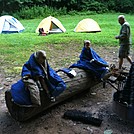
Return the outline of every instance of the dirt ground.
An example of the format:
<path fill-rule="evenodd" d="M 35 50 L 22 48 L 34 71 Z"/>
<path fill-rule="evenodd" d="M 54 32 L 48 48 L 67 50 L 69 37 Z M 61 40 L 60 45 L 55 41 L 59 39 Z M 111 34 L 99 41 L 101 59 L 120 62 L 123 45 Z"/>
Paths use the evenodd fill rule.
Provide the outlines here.
<path fill-rule="evenodd" d="M 8 112 L 8 110 L 5 103 L 5 91 L 10 88 L 11 84 L 15 83 L 19 78 L 20 80 L 20 76 L 8 76 L 4 73 L 3 68 L 1 65 L 0 70 L 0 134 L 103 134 L 107 130 L 111 130 L 113 134 L 133 134 L 134 132 L 134 125 L 131 123 L 123 120 L 117 115 L 112 111 L 112 96 L 113 94 L 116 90 L 111 87 L 110 85 L 106 84 L 106 86 L 104 89 L 102 82 L 88 90 L 87 92 L 80 95 L 75 96 L 58 105 L 26 122 L 18 122 L 13 119 Z M 92 125 L 74 121 L 67 119 L 62 118 L 65 112 L 70 109 L 76 109 L 78 110 L 90 112 L 95 117 L 100 118 L 103 120 L 101 125 L 102 126 L 98 127 Z M 107 61 L 111 64 L 112 63 L 116 64 L 117 65 L 118 58 L 117 57 L 117 49 L 119 49 L 114 47 L 110 48 L 106 48 L 100 47 L 102 48 L 95 48 L 100 55 Z M 129 70 L 130 66 L 126 60 L 125 61 L 124 66 Z M 108 132 L 104 134 L 112 134 Z"/>

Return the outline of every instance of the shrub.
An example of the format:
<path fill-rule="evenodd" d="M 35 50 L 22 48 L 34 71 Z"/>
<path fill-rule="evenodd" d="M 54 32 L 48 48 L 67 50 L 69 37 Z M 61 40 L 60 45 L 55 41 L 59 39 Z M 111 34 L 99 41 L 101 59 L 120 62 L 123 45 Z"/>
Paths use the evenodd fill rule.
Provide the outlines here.
<path fill-rule="evenodd" d="M 100 3 L 96 1 L 94 2 L 90 4 L 88 4 L 90 5 L 86 8 L 91 11 L 96 11 L 98 13 L 103 13 L 108 11 L 107 7 L 105 7 L 107 6 L 102 3 Z"/>
<path fill-rule="evenodd" d="M 116 9 L 115 10 L 119 12 L 127 13 L 134 12 L 134 2 L 133 4 L 131 0 L 120 0 L 122 1 L 116 0 Z"/>
<path fill-rule="evenodd" d="M 52 16 L 59 15 L 63 15 L 67 13 L 66 10 L 66 8 L 65 7 L 57 9 L 55 9 L 51 7 L 43 6 L 45 7 L 35 6 L 33 7 L 29 8 L 31 7 L 26 7 L 15 13 L 13 13 L 13 17 L 14 16 L 17 18 L 26 19 L 30 19 L 46 17 L 52 15 Z"/>

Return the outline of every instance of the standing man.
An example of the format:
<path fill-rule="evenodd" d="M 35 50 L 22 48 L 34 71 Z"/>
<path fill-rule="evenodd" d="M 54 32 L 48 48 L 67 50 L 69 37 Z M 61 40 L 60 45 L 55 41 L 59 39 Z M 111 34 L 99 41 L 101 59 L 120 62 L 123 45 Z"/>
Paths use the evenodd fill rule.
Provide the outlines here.
<path fill-rule="evenodd" d="M 119 39 L 119 46 L 120 44 L 119 53 L 119 69 L 122 69 L 123 59 L 125 58 L 130 62 L 128 63 L 132 64 L 132 60 L 130 56 L 129 57 L 130 52 L 130 48 L 132 43 L 131 40 L 131 31 L 129 23 L 127 22 L 124 15 L 119 15 L 118 18 L 118 22 L 119 22 L 121 26 L 120 33 L 118 36 L 115 36 L 116 39 Z"/>

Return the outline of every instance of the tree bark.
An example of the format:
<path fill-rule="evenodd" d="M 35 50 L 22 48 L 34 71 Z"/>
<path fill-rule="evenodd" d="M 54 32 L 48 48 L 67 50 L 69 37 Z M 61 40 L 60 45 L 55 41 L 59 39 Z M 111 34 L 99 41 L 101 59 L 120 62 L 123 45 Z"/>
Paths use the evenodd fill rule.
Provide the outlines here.
<path fill-rule="evenodd" d="M 66 90 L 57 97 L 55 102 L 51 102 L 44 91 L 40 91 L 41 101 L 41 106 L 36 107 L 29 105 L 31 106 L 23 106 L 16 104 L 12 101 L 12 97 L 10 91 L 11 90 L 9 90 L 5 92 L 5 96 L 6 104 L 10 114 L 15 120 L 20 121 L 25 121 L 40 113 L 57 104 L 75 95 L 88 89 L 93 86 L 99 82 L 93 75 L 91 72 L 87 72 L 81 69 L 75 68 L 73 68 L 77 74 L 75 77 L 71 78 L 70 78 L 63 72 L 58 72 L 58 74 L 63 80 L 66 84 L 67 87 Z"/>

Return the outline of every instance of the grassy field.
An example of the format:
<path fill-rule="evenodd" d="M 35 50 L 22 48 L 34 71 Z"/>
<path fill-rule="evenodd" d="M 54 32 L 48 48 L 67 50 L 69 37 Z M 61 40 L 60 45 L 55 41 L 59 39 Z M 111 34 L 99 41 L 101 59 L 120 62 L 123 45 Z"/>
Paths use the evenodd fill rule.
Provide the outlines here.
<path fill-rule="evenodd" d="M 71 16 L 68 15 L 64 16 L 60 16 L 55 17 L 58 18 L 62 23 L 66 29 L 67 30 L 65 33 L 59 34 L 53 34 L 46 36 L 37 36 L 39 35 L 35 33 L 35 31 L 38 25 L 43 18 L 42 19 L 24 20 L 20 20 L 20 21 L 23 25 L 25 27 L 25 31 L 21 33 L 17 34 L 1 34 L 0 37 L 0 54 L 1 66 L 9 64 L 8 68 L 10 69 L 13 67 L 21 67 L 31 54 L 32 53 L 40 49 L 47 51 L 47 54 L 49 58 L 59 56 L 55 54 L 58 52 L 65 51 L 69 47 L 73 49 L 75 47 L 75 51 L 80 51 L 83 45 L 83 40 L 87 39 L 91 41 L 93 45 L 102 46 L 117 46 L 119 41 L 114 39 L 115 35 L 119 34 L 120 25 L 118 24 L 117 17 L 120 14 L 114 13 L 115 14 L 109 13 L 111 14 L 105 14 L 85 15 L 83 14 Z M 100 26 L 102 31 L 98 33 L 77 33 L 73 32 L 74 29 L 80 20 L 84 19 L 87 18 L 91 18 L 98 22 Z M 126 18 L 131 25 L 132 29 L 132 33 L 134 33 L 134 24 L 133 17 L 134 16 L 126 14 Z M 53 52 L 51 51 L 53 48 Z M 70 50 L 70 54 L 71 56 L 71 52 Z M 56 58 L 60 58 L 62 57 L 58 57 Z M 68 62 L 70 62 L 69 59 Z"/>

